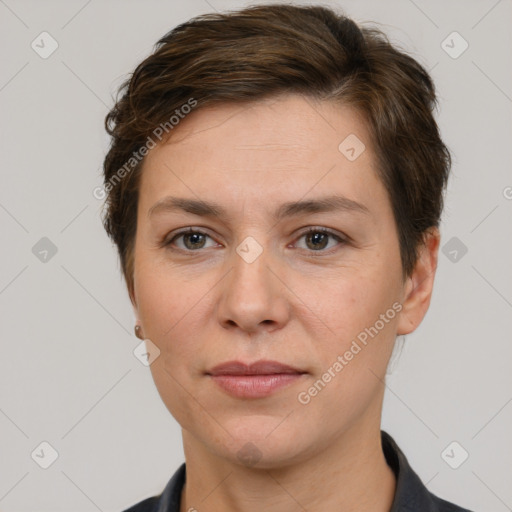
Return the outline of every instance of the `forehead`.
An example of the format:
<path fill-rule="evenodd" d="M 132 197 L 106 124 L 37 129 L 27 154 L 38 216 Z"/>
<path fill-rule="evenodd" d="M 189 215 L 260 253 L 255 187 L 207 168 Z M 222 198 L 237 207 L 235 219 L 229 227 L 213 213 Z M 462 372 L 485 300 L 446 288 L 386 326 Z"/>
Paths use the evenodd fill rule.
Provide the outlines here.
<path fill-rule="evenodd" d="M 181 191 L 183 195 L 212 196 L 212 186 L 215 194 L 249 197 L 253 193 L 255 200 L 264 189 L 268 198 L 286 195 L 297 199 L 313 189 L 325 192 L 341 187 L 347 196 L 368 195 L 380 184 L 374 166 L 374 158 L 366 126 L 361 114 L 354 108 L 332 102 L 320 101 L 296 95 L 286 95 L 245 104 L 221 104 L 214 107 L 199 108 L 180 121 L 165 144 L 160 144 L 149 152 L 144 161 L 141 186 L 141 199 L 149 196 L 153 202 L 169 192 Z"/>
<path fill-rule="evenodd" d="M 172 131 L 170 139 L 159 147 L 170 146 L 192 147 L 205 146 L 212 142 L 221 143 L 223 147 L 247 152 L 254 149 L 304 151 L 313 149 L 325 151 L 329 147 L 338 149 L 338 144 L 347 136 L 352 134 L 369 143 L 367 129 L 361 113 L 354 107 L 330 101 L 322 101 L 309 97 L 293 94 L 283 94 L 278 96 L 247 103 L 227 103 L 199 108 L 182 118 Z"/>

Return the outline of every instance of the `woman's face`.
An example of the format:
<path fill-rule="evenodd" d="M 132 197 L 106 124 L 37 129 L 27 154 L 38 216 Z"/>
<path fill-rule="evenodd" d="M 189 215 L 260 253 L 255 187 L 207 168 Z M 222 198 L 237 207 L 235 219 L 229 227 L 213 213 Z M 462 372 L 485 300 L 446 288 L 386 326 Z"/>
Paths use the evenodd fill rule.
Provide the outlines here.
<path fill-rule="evenodd" d="M 396 335 L 414 330 L 427 310 L 430 290 L 414 300 L 414 279 L 403 280 L 397 232 L 388 195 L 376 172 L 375 159 L 363 121 L 352 108 L 290 95 L 246 105 L 226 105 L 194 111 L 175 128 L 170 142 L 153 148 L 145 158 L 140 189 L 135 254 L 133 302 L 144 336 L 159 348 L 160 354 L 150 366 L 161 399 L 184 430 L 185 436 L 207 451 L 229 460 L 269 467 L 302 461 L 335 444 L 342 434 L 379 429 L 384 376 Z M 222 363 L 237 361 L 248 365 L 262 360 L 279 362 L 296 370 L 292 373 L 262 367 L 263 375 L 214 375 L 213 368 Z M 170 197 L 186 201 L 172 207 Z"/>

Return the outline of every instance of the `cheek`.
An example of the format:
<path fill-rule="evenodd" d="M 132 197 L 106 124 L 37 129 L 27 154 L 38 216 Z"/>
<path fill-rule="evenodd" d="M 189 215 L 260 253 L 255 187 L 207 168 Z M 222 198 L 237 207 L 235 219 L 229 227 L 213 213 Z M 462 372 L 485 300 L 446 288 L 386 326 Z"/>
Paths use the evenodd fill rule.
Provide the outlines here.
<path fill-rule="evenodd" d="M 349 343 L 357 334 L 373 324 L 393 303 L 396 295 L 387 278 L 382 276 L 382 271 L 376 268 L 372 271 L 367 267 L 355 269 L 341 269 L 337 271 L 337 276 L 333 275 L 321 281 L 301 278 L 293 285 L 294 293 L 301 299 L 304 315 L 300 314 L 300 318 L 310 318 L 306 322 L 306 326 L 320 325 L 325 332 L 327 344 L 343 349 L 343 344 Z M 313 337 L 318 339 L 320 334 L 318 331 Z"/>
<path fill-rule="evenodd" d="M 185 325 L 190 322 L 190 317 L 195 315 L 194 311 L 200 303 L 201 297 L 205 295 L 207 289 L 213 285 L 201 278 L 193 279 L 185 279 L 182 273 L 164 264 L 150 262 L 146 265 L 141 264 L 136 275 L 136 286 L 139 315 L 144 326 L 146 336 L 157 341 L 171 337 Z"/>
<path fill-rule="evenodd" d="M 200 334 L 204 329 L 206 300 L 204 287 L 205 283 L 199 278 L 192 283 L 187 282 L 176 272 L 172 272 L 168 269 L 147 266 L 138 274 L 137 293 L 139 316 L 143 326 L 145 337 L 150 339 L 160 350 L 160 355 L 150 367 L 158 389 L 168 407 L 173 408 L 179 405 L 178 397 L 183 387 L 187 388 L 192 373 L 199 372 L 202 352 Z"/>
<path fill-rule="evenodd" d="M 395 338 L 396 311 L 392 307 L 394 300 L 393 290 L 386 285 L 386 280 L 376 281 L 366 276 L 365 278 L 340 280 L 325 290 L 325 294 L 318 294 L 314 303 L 323 321 L 329 328 L 324 330 L 324 336 L 317 334 L 311 338 L 317 345 L 316 355 L 321 363 L 318 374 L 303 388 L 299 390 L 303 393 L 299 401 L 305 422 L 311 421 L 311 429 L 321 414 L 323 427 L 327 431 L 335 431 L 345 422 L 355 420 L 370 411 L 377 414 L 376 405 L 383 390 L 381 380 L 385 372 Z M 381 315 L 385 315 L 385 320 L 381 320 Z"/>
<path fill-rule="evenodd" d="M 173 417 L 184 427 L 191 426 L 195 423 L 208 423 L 208 419 L 203 417 L 204 413 L 191 398 L 189 390 L 193 389 L 191 378 L 199 370 L 202 353 L 199 334 L 201 333 L 205 314 L 204 289 L 200 278 L 192 283 L 186 281 L 177 273 L 166 269 L 147 266 L 138 276 L 137 294 L 139 309 L 139 314 L 144 330 L 145 337 L 150 339 L 160 350 L 160 355 L 150 366 L 153 379 L 162 400 Z"/>
<path fill-rule="evenodd" d="M 187 391 L 190 387 L 189 383 L 185 380 L 185 376 L 179 373 L 178 367 L 174 368 L 167 357 L 159 357 L 151 364 L 150 368 L 155 385 L 162 401 L 171 415 L 175 418 L 182 428 L 193 430 L 202 426 L 206 429 L 209 425 L 209 419 L 205 413 L 205 409 L 199 406 L 199 402 L 193 399 L 194 395 Z"/>
<path fill-rule="evenodd" d="M 370 265 L 339 278 L 327 281 L 321 292 L 317 289 L 308 299 L 314 310 L 322 321 L 322 333 L 309 331 L 309 335 L 317 344 L 316 354 L 322 365 L 320 379 L 327 383 L 324 389 L 319 382 L 326 405 L 330 399 L 345 402 L 347 406 L 357 407 L 350 397 L 359 396 L 370 396 L 379 385 L 378 377 L 384 375 L 396 336 L 396 324 L 398 316 L 396 309 L 398 293 L 396 279 L 384 270 L 383 263 L 371 267 Z"/>

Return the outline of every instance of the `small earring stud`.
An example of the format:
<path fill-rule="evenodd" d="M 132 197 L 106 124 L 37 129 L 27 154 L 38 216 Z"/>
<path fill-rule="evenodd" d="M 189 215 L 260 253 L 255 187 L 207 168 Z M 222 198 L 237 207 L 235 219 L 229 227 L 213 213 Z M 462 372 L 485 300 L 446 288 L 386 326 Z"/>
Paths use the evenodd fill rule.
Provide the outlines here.
<path fill-rule="evenodd" d="M 143 337 L 141 333 L 141 326 L 138 324 L 136 324 L 134 328 L 134 331 L 137 338 L 142 339 L 143 339 Z"/>

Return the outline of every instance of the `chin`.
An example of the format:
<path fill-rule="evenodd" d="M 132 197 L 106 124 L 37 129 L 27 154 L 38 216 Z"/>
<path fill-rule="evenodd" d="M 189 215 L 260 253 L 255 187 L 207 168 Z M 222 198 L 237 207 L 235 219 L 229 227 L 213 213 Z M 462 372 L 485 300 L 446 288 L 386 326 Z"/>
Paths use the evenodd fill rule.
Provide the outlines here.
<path fill-rule="evenodd" d="M 226 434 L 225 439 L 226 443 L 212 448 L 214 452 L 233 463 L 249 468 L 266 469 L 278 468 L 297 463 L 306 458 L 308 452 L 314 453 L 314 447 L 308 445 L 302 437 L 306 433 L 302 430 L 286 428 L 279 424 L 280 420 L 273 417 L 268 417 L 257 421 L 253 420 L 246 422 L 241 422 L 238 418 L 238 426 L 234 427 L 236 420 L 224 424 L 231 436 Z M 210 439 L 205 442 L 212 443 Z"/>

